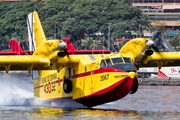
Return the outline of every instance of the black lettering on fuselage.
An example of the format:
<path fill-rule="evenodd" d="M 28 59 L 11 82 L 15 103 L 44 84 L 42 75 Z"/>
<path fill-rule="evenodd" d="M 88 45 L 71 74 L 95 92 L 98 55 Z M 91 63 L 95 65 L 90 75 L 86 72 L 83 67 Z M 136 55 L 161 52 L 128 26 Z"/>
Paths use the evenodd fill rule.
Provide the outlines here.
<path fill-rule="evenodd" d="M 100 81 L 104 81 L 109 79 L 109 74 L 105 74 L 105 75 L 100 76 Z"/>
<path fill-rule="evenodd" d="M 41 78 L 42 85 L 43 83 L 44 85 L 44 92 L 46 93 L 50 93 L 57 90 L 55 89 L 56 85 L 56 81 L 55 81 L 57 78 L 57 74 L 55 73 L 53 74 L 52 74 L 48 76 Z M 54 80 L 54 81 L 53 82 L 53 80 Z"/>
<path fill-rule="evenodd" d="M 52 81 L 57 79 L 57 76 L 55 72 L 54 74 L 52 74 L 48 76 L 41 78 L 42 83 L 44 83 Z"/>

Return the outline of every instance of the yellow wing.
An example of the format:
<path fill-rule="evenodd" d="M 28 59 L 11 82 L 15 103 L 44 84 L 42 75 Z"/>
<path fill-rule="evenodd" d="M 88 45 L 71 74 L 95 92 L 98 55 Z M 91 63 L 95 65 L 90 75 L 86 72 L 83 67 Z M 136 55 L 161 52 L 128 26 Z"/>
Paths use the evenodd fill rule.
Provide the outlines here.
<path fill-rule="evenodd" d="M 150 56 L 149 56 L 146 58 L 142 60 L 141 66 L 144 67 L 157 67 L 157 65 L 160 69 L 162 66 L 180 66 L 180 52 L 156 52 L 154 53 Z"/>
<path fill-rule="evenodd" d="M 137 68 L 142 67 L 158 67 L 159 69 L 164 66 L 180 66 L 180 52 L 154 52 L 153 48 L 154 44 L 155 43 L 151 40 L 147 38 L 138 38 L 134 39 L 125 44 L 121 49 L 119 53 L 121 54 L 125 54 L 129 55 L 129 56 L 132 60 L 136 66 Z"/>
<path fill-rule="evenodd" d="M 43 70 L 41 69 L 45 70 L 50 69 L 52 68 L 48 65 L 50 65 L 50 61 L 46 56 L 40 55 L 10 55 L 6 56 L 2 55 L 4 56 L 0 56 L 0 70 L 6 70 L 4 71 L 9 72 L 9 70 L 28 70 L 30 72 L 33 70 L 31 69 L 36 70 Z"/>

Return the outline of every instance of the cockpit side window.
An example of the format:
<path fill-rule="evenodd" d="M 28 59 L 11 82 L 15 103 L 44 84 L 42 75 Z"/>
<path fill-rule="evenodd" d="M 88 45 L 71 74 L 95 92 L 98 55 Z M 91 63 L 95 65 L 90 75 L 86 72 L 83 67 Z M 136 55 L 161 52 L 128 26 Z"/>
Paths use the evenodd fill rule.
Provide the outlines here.
<path fill-rule="evenodd" d="M 124 57 L 123 56 L 125 63 L 132 63 L 130 58 Z"/>
<path fill-rule="evenodd" d="M 111 66 L 112 64 L 110 59 L 106 59 L 107 66 Z"/>
<path fill-rule="evenodd" d="M 105 61 L 103 60 L 102 59 L 100 66 L 101 67 L 105 67 L 106 65 Z"/>
<path fill-rule="evenodd" d="M 120 57 L 118 58 L 112 58 L 113 65 L 114 64 L 116 64 L 123 63 L 123 59 Z"/>

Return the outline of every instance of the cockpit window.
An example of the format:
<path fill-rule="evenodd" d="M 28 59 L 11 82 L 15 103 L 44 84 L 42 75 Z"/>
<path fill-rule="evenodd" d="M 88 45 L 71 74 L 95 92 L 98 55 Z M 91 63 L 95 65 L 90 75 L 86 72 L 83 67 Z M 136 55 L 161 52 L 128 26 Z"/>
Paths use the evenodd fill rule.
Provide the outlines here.
<path fill-rule="evenodd" d="M 110 60 L 111 59 L 106 59 L 107 66 L 111 66 L 112 64 Z"/>
<path fill-rule="evenodd" d="M 117 58 L 112 58 L 113 65 L 114 64 L 123 63 L 123 61 L 121 57 Z"/>
<path fill-rule="evenodd" d="M 127 63 L 131 63 L 131 59 L 126 57 L 123 57 L 126 64 Z"/>
<path fill-rule="evenodd" d="M 106 65 L 104 60 L 102 60 L 100 66 L 101 67 L 105 67 Z"/>

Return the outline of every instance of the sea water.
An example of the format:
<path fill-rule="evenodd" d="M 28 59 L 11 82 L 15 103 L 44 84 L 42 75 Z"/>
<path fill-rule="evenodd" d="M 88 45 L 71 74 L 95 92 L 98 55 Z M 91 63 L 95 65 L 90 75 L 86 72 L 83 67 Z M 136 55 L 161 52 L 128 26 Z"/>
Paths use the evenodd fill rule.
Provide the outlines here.
<path fill-rule="evenodd" d="M 58 119 L 67 120 L 126 120 L 180 120 L 180 99 L 179 95 L 180 93 L 180 86 L 139 86 L 138 91 L 134 94 L 130 94 L 119 100 L 90 108 L 80 106 L 74 102 L 71 104 L 72 101 L 68 101 L 63 104 L 51 103 L 47 105 L 45 100 L 40 99 L 34 97 L 33 92 L 33 81 L 30 79 L 23 79 L 17 76 L 16 77 L 6 74 L 1 76 L 0 83 L 0 120 L 54 120 Z M 31 104 L 30 104 L 26 101 L 31 101 Z"/>

